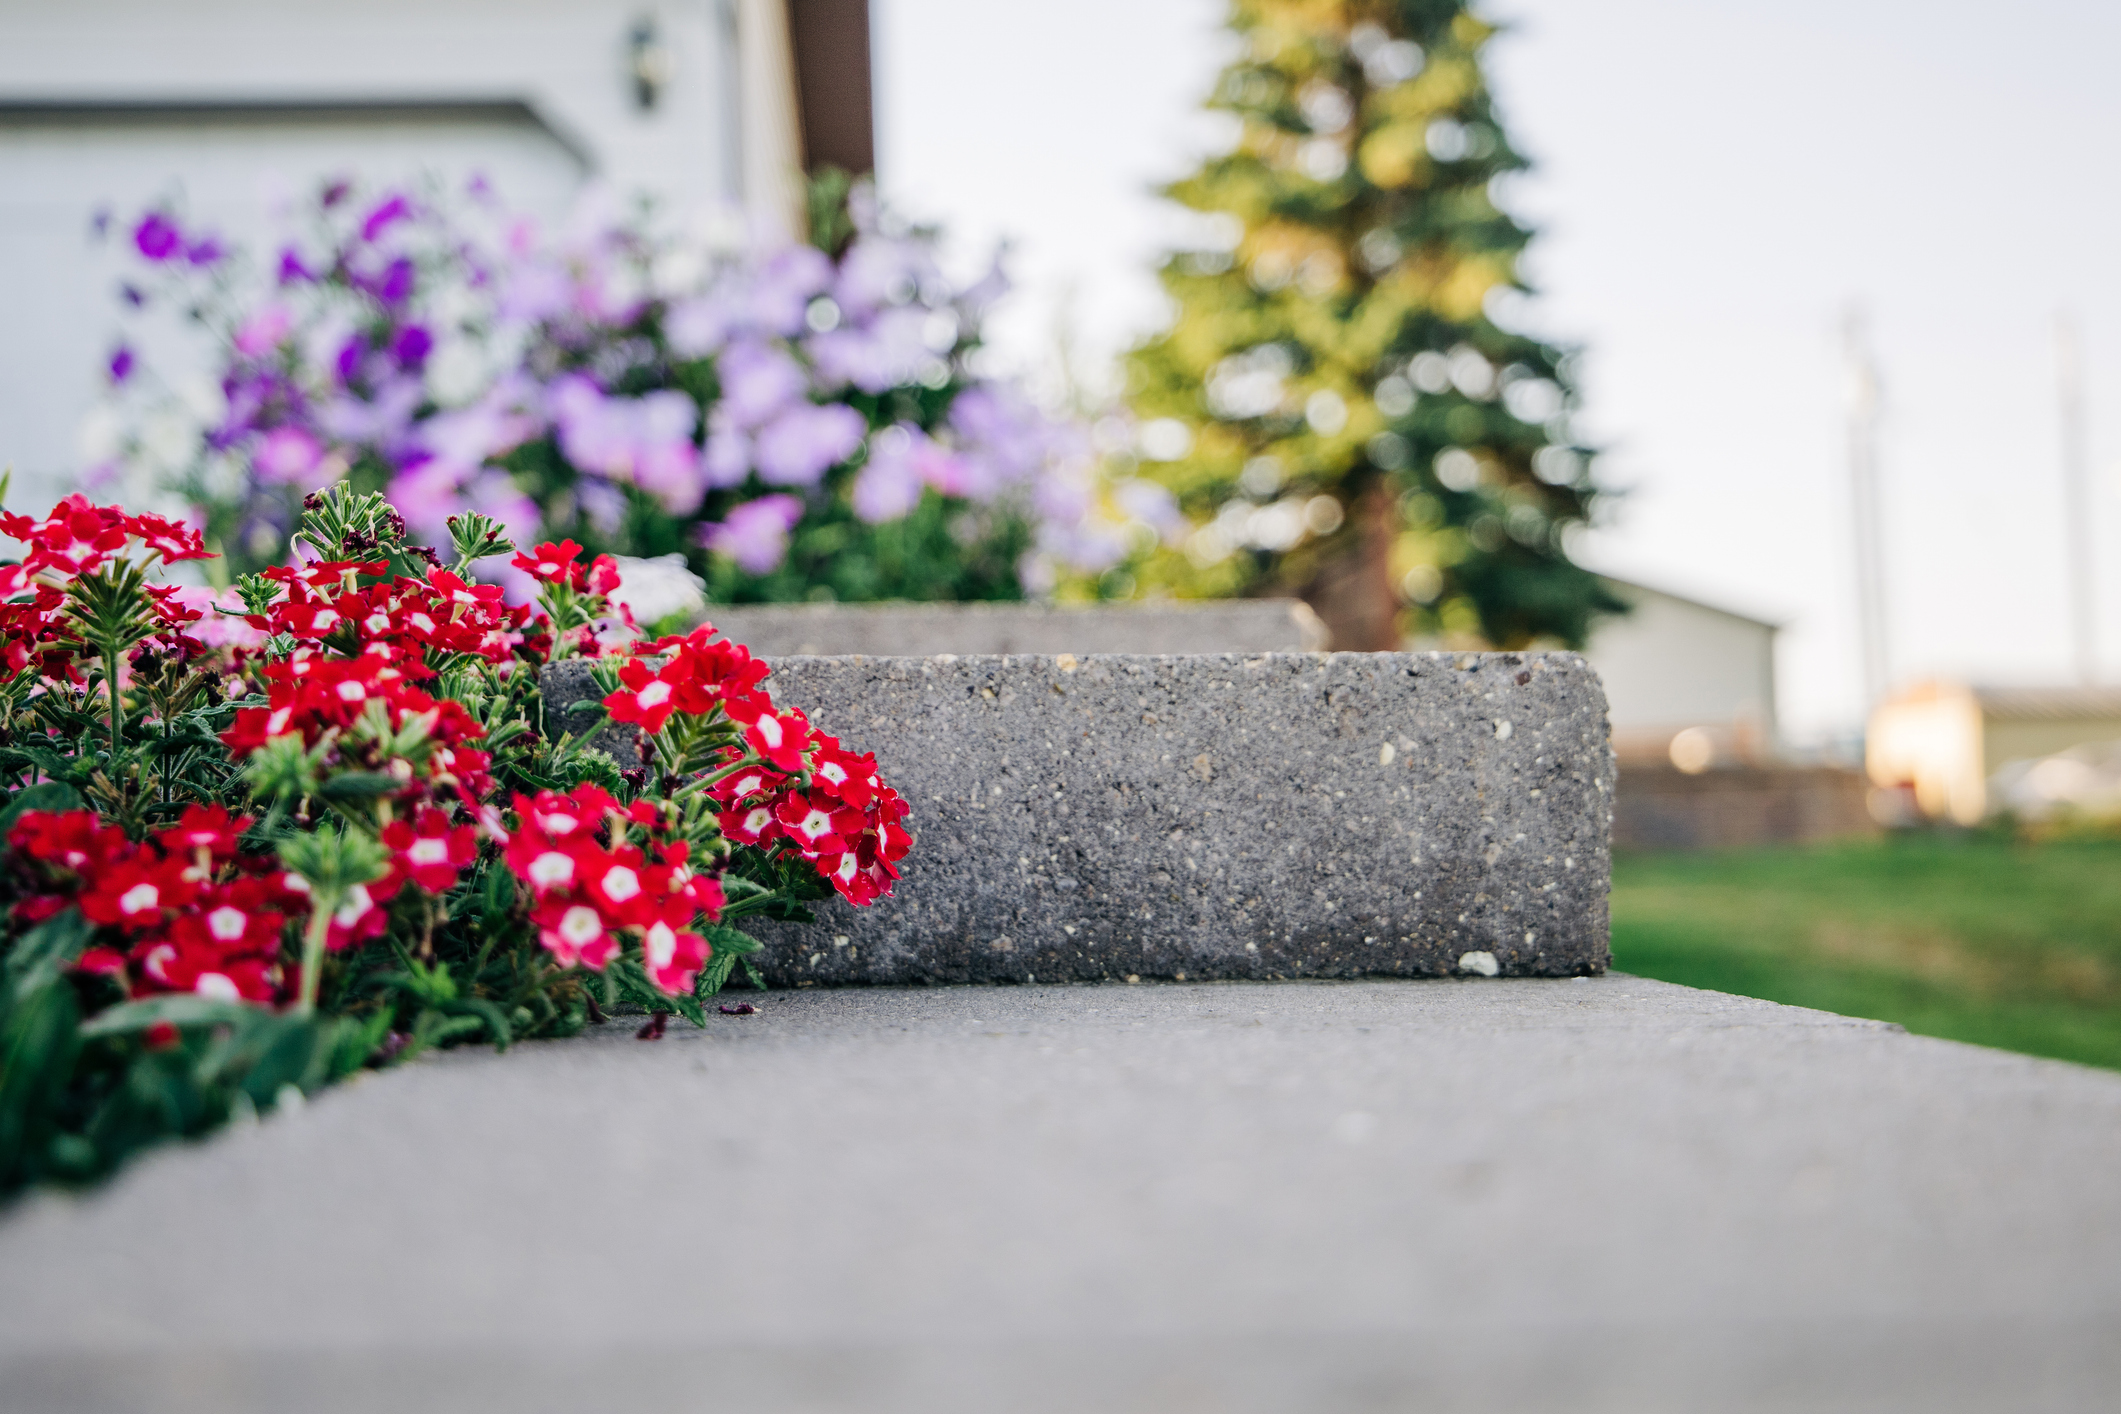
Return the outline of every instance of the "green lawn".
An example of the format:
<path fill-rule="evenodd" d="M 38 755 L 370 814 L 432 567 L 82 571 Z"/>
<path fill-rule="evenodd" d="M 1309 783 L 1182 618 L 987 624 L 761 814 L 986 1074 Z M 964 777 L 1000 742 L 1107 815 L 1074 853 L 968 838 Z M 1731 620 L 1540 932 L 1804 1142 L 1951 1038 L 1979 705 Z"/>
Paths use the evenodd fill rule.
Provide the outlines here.
<path fill-rule="evenodd" d="M 2121 841 L 2098 840 L 2022 845 L 1992 839 L 1921 836 L 1716 855 L 1622 855 L 1615 862 L 1612 901 L 1614 967 L 1662 980 L 1900 1023 L 1909 1031 L 2121 1069 Z"/>

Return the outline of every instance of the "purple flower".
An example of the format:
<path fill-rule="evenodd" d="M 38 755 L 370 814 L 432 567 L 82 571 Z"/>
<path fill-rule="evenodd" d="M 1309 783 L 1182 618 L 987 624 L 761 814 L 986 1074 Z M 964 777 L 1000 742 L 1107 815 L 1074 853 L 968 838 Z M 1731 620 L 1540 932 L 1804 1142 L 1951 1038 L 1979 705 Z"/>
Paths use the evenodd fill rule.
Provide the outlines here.
<path fill-rule="evenodd" d="M 296 247 L 289 245 L 281 249 L 277 273 L 277 283 L 282 286 L 298 282 L 313 282 L 317 277 L 304 263 Z"/>
<path fill-rule="evenodd" d="M 843 255 L 834 289 L 835 300 L 847 315 L 859 317 L 893 304 L 903 304 L 912 298 L 924 283 L 934 282 L 938 273 L 927 249 L 918 241 L 893 239 L 869 233 L 856 240 Z"/>
<path fill-rule="evenodd" d="M 402 194 L 393 194 L 374 207 L 364 220 L 361 229 L 361 239 L 365 242 L 372 243 L 393 224 L 409 218 L 412 213 L 411 205 Z"/>
<path fill-rule="evenodd" d="M 139 253 L 148 260 L 157 263 L 165 262 L 180 253 L 183 243 L 181 232 L 171 220 L 160 212 L 149 212 L 136 226 L 133 238 Z"/>
<path fill-rule="evenodd" d="M 761 479 L 771 485 L 814 485 L 830 467 L 848 459 L 860 445 L 867 428 L 866 419 L 855 409 L 842 404 L 822 405 L 803 403 L 790 408 L 759 431 L 755 445 L 755 461 Z"/>
<path fill-rule="evenodd" d="M 404 256 L 391 261 L 380 280 L 373 286 L 376 297 L 386 305 L 397 304 L 408 298 L 414 289 L 416 272 L 412 261 Z"/>
<path fill-rule="evenodd" d="M 834 271 L 830 260 L 824 253 L 809 245 L 787 247 L 769 258 L 758 271 L 750 292 L 748 315 L 754 328 L 769 334 L 792 335 L 805 328 L 805 316 L 810 301 L 829 286 Z"/>
<path fill-rule="evenodd" d="M 848 327 L 813 336 L 805 345 L 826 387 L 849 384 L 876 395 L 913 381 L 934 356 L 926 344 L 925 331 L 930 312 L 918 306 L 883 311 L 866 328 Z"/>
<path fill-rule="evenodd" d="M 801 518 L 802 502 L 793 495 L 775 493 L 731 508 L 724 522 L 704 524 L 700 529 L 701 542 L 713 552 L 729 555 L 746 574 L 765 575 L 780 566 L 788 550 L 788 533 Z"/>
<path fill-rule="evenodd" d="M 333 365 L 337 380 L 342 386 L 350 384 L 358 373 L 363 359 L 368 351 L 368 342 L 365 334 L 357 332 L 348 336 L 336 354 Z"/>
<path fill-rule="evenodd" d="M 391 344 L 391 354 L 401 367 L 411 371 L 423 366 L 433 347 L 433 337 L 425 327 L 416 323 L 407 325 L 398 332 Z"/>
<path fill-rule="evenodd" d="M 185 252 L 187 260 L 193 267 L 208 267 L 220 261 L 225 255 L 224 249 L 216 237 L 209 235 L 190 245 Z"/>
<path fill-rule="evenodd" d="M 130 282 L 126 282 L 120 286 L 120 296 L 129 307 L 136 309 L 143 307 L 147 303 L 147 298 L 144 292 Z"/>
<path fill-rule="evenodd" d="M 855 478 L 851 491 L 852 509 L 864 523 L 876 524 L 904 517 L 919 503 L 924 485 L 918 458 L 920 452 L 933 446 L 917 428 L 904 422 L 877 433 L 871 440 L 869 457 Z"/>
<path fill-rule="evenodd" d="M 697 509 L 705 489 L 700 475 L 699 452 L 691 437 L 697 422 L 697 407 L 688 395 L 668 388 L 634 399 L 608 397 L 581 375 L 571 375 L 555 385 L 549 400 L 550 414 L 558 430 L 561 451 L 577 469 L 637 485 L 657 496 L 675 513 L 684 514 Z"/>
<path fill-rule="evenodd" d="M 736 428 L 750 431 L 769 420 L 805 396 L 806 382 L 802 369 L 791 356 L 775 347 L 749 340 L 732 344 L 719 356 L 716 366 L 722 393 L 716 410 Z"/>
<path fill-rule="evenodd" d="M 663 326 L 666 343 L 674 353 L 687 358 L 701 358 L 709 355 L 722 346 L 730 332 L 734 313 L 731 301 L 718 293 L 671 304 L 664 317 Z"/>
<path fill-rule="evenodd" d="M 284 483 L 304 483 L 323 458 L 323 447 L 313 435 L 298 427 L 277 427 L 266 434 L 253 459 L 256 473 L 265 480 Z"/>
<path fill-rule="evenodd" d="M 717 488 L 727 488 L 740 485 L 748 475 L 751 463 L 751 446 L 744 434 L 722 426 L 712 426 L 700 460 L 705 485 Z"/>
<path fill-rule="evenodd" d="M 321 191 L 319 203 L 323 210 L 332 210 L 351 193 L 351 181 L 341 178 L 329 182 Z"/>
<path fill-rule="evenodd" d="M 134 368 L 135 355 L 128 345 L 120 344 L 111 354 L 108 363 L 108 373 L 112 384 L 123 384 Z"/>

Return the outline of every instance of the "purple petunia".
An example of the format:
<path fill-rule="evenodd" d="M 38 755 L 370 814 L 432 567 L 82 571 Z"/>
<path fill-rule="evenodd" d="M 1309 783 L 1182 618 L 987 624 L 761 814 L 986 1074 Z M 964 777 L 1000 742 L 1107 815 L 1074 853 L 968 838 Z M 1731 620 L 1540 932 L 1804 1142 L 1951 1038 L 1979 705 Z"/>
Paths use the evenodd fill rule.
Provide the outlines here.
<path fill-rule="evenodd" d="M 764 575 L 779 567 L 787 554 L 789 533 L 802 517 L 802 502 L 790 494 L 772 494 L 736 506 L 729 511 L 724 522 L 701 525 L 700 540 L 709 550 L 730 556 L 747 574 Z"/>
<path fill-rule="evenodd" d="M 862 442 L 868 426 L 860 411 L 842 404 L 822 405 L 803 403 L 787 409 L 758 432 L 754 447 L 754 461 L 761 480 L 770 485 L 810 485 L 818 482 L 829 468 L 850 458 Z"/>
<path fill-rule="evenodd" d="M 113 384 L 123 384 L 130 375 L 135 365 L 135 356 L 131 348 L 124 344 L 120 344 L 113 351 L 108 359 L 107 369 L 110 380 Z"/>
<path fill-rule="evenodd" d="M 183 250 L 183 236 L 174 222 L 161 212 L 149 212 L 135 227 L 133 238 L 136 248 L 143 257 L 152 262 L 161 263 L 169 261 Z"/>

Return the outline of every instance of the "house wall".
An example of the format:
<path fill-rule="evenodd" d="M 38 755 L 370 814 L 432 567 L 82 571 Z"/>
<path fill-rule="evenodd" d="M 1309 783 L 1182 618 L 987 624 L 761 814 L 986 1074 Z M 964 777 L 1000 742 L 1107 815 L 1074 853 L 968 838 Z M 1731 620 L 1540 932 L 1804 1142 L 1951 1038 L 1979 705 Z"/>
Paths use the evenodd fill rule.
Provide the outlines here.
<path fill-rule="evenodd" d="M 9 312 L 8 338 L 0 343 L 0 457 L 16 466 L 15 506 L 34 509 L 70 488 L 83 418 L 97 396 L 103 352 L 115 328 L 116 251 L 91 246 L 87 229 L 98 208 L 126 214 L 153 200 L 176 199 L 189 216 L 239 239 L 263 235 L 274 200 L 336 170 L 394 182 L 424 176 L 453 187 L 475 171 L 487 175 L 507 203 L 547 219 L 561 214 L 586 180 L 656 191 L 678 209 L 745 198 L 734 0 L 644 6 L 636 0 L 271 0 L 0 0 L 0 306 Z M 653 109 L 638 107 L 630 71 L 630 33 L 643 15 L 652 14 L 670 67 Z"/>
<path fill-rule="evenodd" d="M 1639 586 L 1607 580 L 1608 587 L 1635 607 L 1630 615 L 1605 621 L 1596 631 L 1585 653 L 1605 683 L 1616 749 L 1625 757 L 1661 758 L 1674 734 L 1689 727 L 1703 727 L 1717 742 L 1719 757 L 1758 760 L 1771 755 L 1776 734 L 1773 626 Z"/>
<path fill-rule="evenodd" d="M 2121 740 L 2121 717 L 2106 716 L 2052 720 L 1986 720 L 1982 729 L 1983 766 L 1989 775 L 2010 762 L 2048 756 L 2077 746 Z"/>

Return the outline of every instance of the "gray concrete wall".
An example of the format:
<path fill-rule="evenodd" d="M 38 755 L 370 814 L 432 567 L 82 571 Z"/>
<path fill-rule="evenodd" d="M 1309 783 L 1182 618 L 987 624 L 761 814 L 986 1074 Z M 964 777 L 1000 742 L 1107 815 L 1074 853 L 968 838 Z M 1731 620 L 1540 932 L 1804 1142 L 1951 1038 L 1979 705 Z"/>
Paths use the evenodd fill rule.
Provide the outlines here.
<path fill-rule="evenodd" d="M 1606 968 L 1612 768 L 1599 680 L 1576 654 L 1532 653 L 1126 657 L 788 658 L 776 662 L 771 690 L 856 749 L 874 751 L 883 777 L 911 802 L 915 844 L 895 897 L 860 911 L 830 899 L 813 926 L 761 924 L 767 975 L 778 985 L 1445 974 L 1490 969 L 1513 975 L 1572 975 Z M 592 694 L 583 664 L 548 669 L 547 700 L 557 708 Z M 604 743 L 630 756 L 628 733 Z"/>

